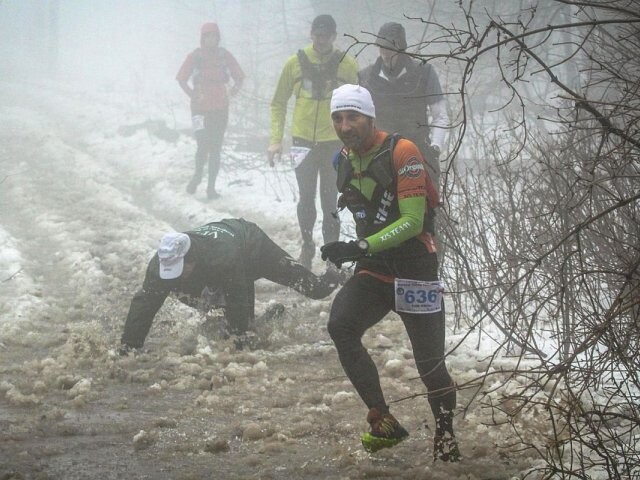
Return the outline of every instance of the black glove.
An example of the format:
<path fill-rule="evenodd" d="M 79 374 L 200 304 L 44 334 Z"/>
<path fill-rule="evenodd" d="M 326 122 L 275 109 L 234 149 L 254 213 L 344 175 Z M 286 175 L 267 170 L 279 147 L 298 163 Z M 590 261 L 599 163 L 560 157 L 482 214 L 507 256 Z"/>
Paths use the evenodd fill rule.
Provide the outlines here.
<path fill-rule="evenodd" d="M 343 263 L 349 261 L 354 261 L 364 256 L 366 252 L 358 246 L 356 241 L 345 242 L 341 241 L 334 241 L 336 242 L 331 242 L 321 247 L 321 256 L 322 260 L 328 260 L 335 264 L 339 269 Z"/>

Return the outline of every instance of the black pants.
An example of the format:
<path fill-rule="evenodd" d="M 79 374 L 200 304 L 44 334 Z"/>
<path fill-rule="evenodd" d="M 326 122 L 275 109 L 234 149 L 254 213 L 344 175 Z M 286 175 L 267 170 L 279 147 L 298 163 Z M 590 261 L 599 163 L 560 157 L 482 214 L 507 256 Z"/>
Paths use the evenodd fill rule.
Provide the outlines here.
<path fill-rule="evenodd" d="M 320 299 L 329 295 L 334 289 L 336 285 L 331 285 L 321 276 L 316 275 L 296 261 L 285 251 L 274 242 L 257 225 L 246 222 L 250 227 L 246 243 L 253 245 L 252 252 L 248 254 L 251 262 L 248 268 L 253 280 L 264 278 L 273 282 L 293 289 L 309 298 Z"/>
<path fill-rule="evenodd" d="M 227 225 L 234 233 L 241 248 L 229 250 L 235 256 L 229 260 L 245 264 L 243 277 L 235 279 L 240 282 L 245 282 L 247 314 L 231 320 L 228 326 L 231 334 L 240 334 L 245 333 L 254 317 L 255 293 L 254 282 L 261 278 L 289 287 L 312 299 L 320 299 L 329 295 L 336 287 L 337 279 L 327 278 L 327 273 L 321 276 L 317 276 L 297 262 L 285 251 L 276 244 L 255 224 L 240 219 L 228 221 Z M 153 282 L 159 290 L 154 293 L 153 288 L 141 289 L 134 295 L 121 339 L 121 343 L 136 348 L 142 347 L 158 310 L 162 305 L 170 292 L 157 283 L 162 281 L 158 278 Z M 191 278 L 193 283 L 184 286 L 183 290 L 172 289 L 178 300 L 205 313 L 211 308 L 221 306 L 226 299 L 225 284 L 216 281 L 216 277 L 207 282 L 208 277 L 198 277 L 194 274 Z M 154 256 L 147 270 L 147 274 L 159 272 L 158 257 Z"/>
<path fill-rule="evenodd" d="M 237 323 L 228 325 L 232 334 L 242 334 L 248 329 L 249 323 L 254 317 L 255 294 L 254 281 L 263 278 L 283 286 L 291 288 L 311 299 L 320 299 L 329 295 L 335 289 L 336 284 L 329 281 L 324 276 L 318 276 L 293 259 L 287 252 L 280 247 L 261 229 L 253 223 L 242 220 L 245 225 L 244 242 L 247 247 L 244 253 L 247 273 L 248 295 L 247 301 L 251 307 L 252 317 L 239 319 Z"/>
<path fill-rule="evenodd" d="M 295 170 L 299 191 L 299 201 L 297 207 L 297 214 L 303 243 L 313 243 L 312 234 L 317 216 L 315 200 L 319 177 L 320 185 L 320 201 L 323 214 L 322 230 L 324 243 L 339 240 L 340 226 L 339 220 L 332 215 L 336 208 L 337 193 L 336 174 L 332 164 L 333 155 L 341 145 L 339 142 L 323 142 L 312 144 L 301 139 L 293 138 L 293 144 L 299 146 L 305 146 L 312 149 L 306 158 Z"/>
<path fill-rule="evenodd" d="M 366 330 L 378 323 L 389 311 L 395 308 L 394 288 L 393 283 L 384 282 L 367 274 L 357 274 L 350 278 L 336 296 L 332 306 L 328 328 L 329 333 L 337 349 L 340 361 L 349 379 L 368 408 L 376 408 L 382 411 L 388 410 L 380 384 L 379 375 L 373 360 L 360 341 Z M 445 326 L 443 305 L 443 311 L 431 314 L 417 314 L 399 313 L 408 334 L 412 347 L 417 368 L 423 382 L 427 389 L 429 402 L 435 417 L 443 410 L 454 410 L 456 402 L 456 393 L 444 361 Z"/>
<path fill-rule="evenodd" d="M 195 157 L 195 171 L 191 183 L 196 187 L 201 181 L 205 164 L 208 164 L 208 181 L 207 192 L 211 193 L 215 191 L 215 184 L 220 167 L 220 155 L 223 141 L 228 122 L 228 110 L 224 109 L 219 111 L 204 113 L 204 128 L 194 132 L 197 144 L 197 149 Z"/>

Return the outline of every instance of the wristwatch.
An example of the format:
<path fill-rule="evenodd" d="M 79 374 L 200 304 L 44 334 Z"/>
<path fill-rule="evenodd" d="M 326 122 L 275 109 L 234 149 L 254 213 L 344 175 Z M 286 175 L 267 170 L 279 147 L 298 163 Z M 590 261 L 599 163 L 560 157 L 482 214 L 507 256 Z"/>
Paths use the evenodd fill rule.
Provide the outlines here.
<path fill-rule="evenodd" d="M 363 238 L 357 240 L 357 246 L 363 253 L 367 253 L 369 248 L 369 244 L 367 240 Z"/>

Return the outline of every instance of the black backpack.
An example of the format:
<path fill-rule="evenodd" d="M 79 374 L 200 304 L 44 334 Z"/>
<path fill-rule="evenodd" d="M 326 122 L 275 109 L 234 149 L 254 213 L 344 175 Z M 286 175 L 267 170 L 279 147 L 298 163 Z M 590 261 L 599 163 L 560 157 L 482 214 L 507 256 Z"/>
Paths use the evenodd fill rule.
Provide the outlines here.
<path fill-rule="evenodd" d="M 337 74 L 340 63 L 343 57 L 343 53 L 339 51 L 334 51 L 327 62 L 319 64 L 315 64 L 311 62 L 306 54 L 303 50 L 298 50 L 297 56 L 302 72 L 302 80 L 306 79 L 311 81 L 311 88 L 312 98 L 319 100 L 324 99 L 326 95 L 338 86 L 338 78 Z"/>
<path fill-rule="evenodd" d="M 219 46 L 217 50 L 218 61 L 217 65 L 218 65 L 222 72 L 222 83 L 228 82 L 231 77 L 230 76 L 229 68 L 226 55 L 226 50 Z M 194 82 L 196 82 L 200 72 L 202 61 L 202 56 L 203 56 L 201 48 L 197 48 L 193 53 L 194 67 L 193 74 Z"/>

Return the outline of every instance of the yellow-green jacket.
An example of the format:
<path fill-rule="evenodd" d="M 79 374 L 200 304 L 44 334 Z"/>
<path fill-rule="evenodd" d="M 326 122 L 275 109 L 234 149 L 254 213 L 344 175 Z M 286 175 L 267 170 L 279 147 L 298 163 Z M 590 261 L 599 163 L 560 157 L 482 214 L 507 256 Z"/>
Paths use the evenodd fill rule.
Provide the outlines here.
<path fill-rule="evenodd" d="M 292 55 L 285 64 L 271 103 L 271 144 L 280 143 L 283 137 L 288 101 L 293 93 L 296 97 L 292 122 L 291 135 L 312 142 L 332 141 L 337 139 L 330 117 L 330 102 L 332 89 L 328 87 L 321 99 L 313 98 L 310 85 L 302 80 L 302 69 L 297 55 Z M 358 84 L 357 74 L 358 68 L 354 58 L 346 54 L 338 66 L 336 87 L 346 83 Z M 310 45 L 302 49 L 312 64 L 324 64 L 330 60 L 333 52 L 325 55 L 320 54 Z"/>

